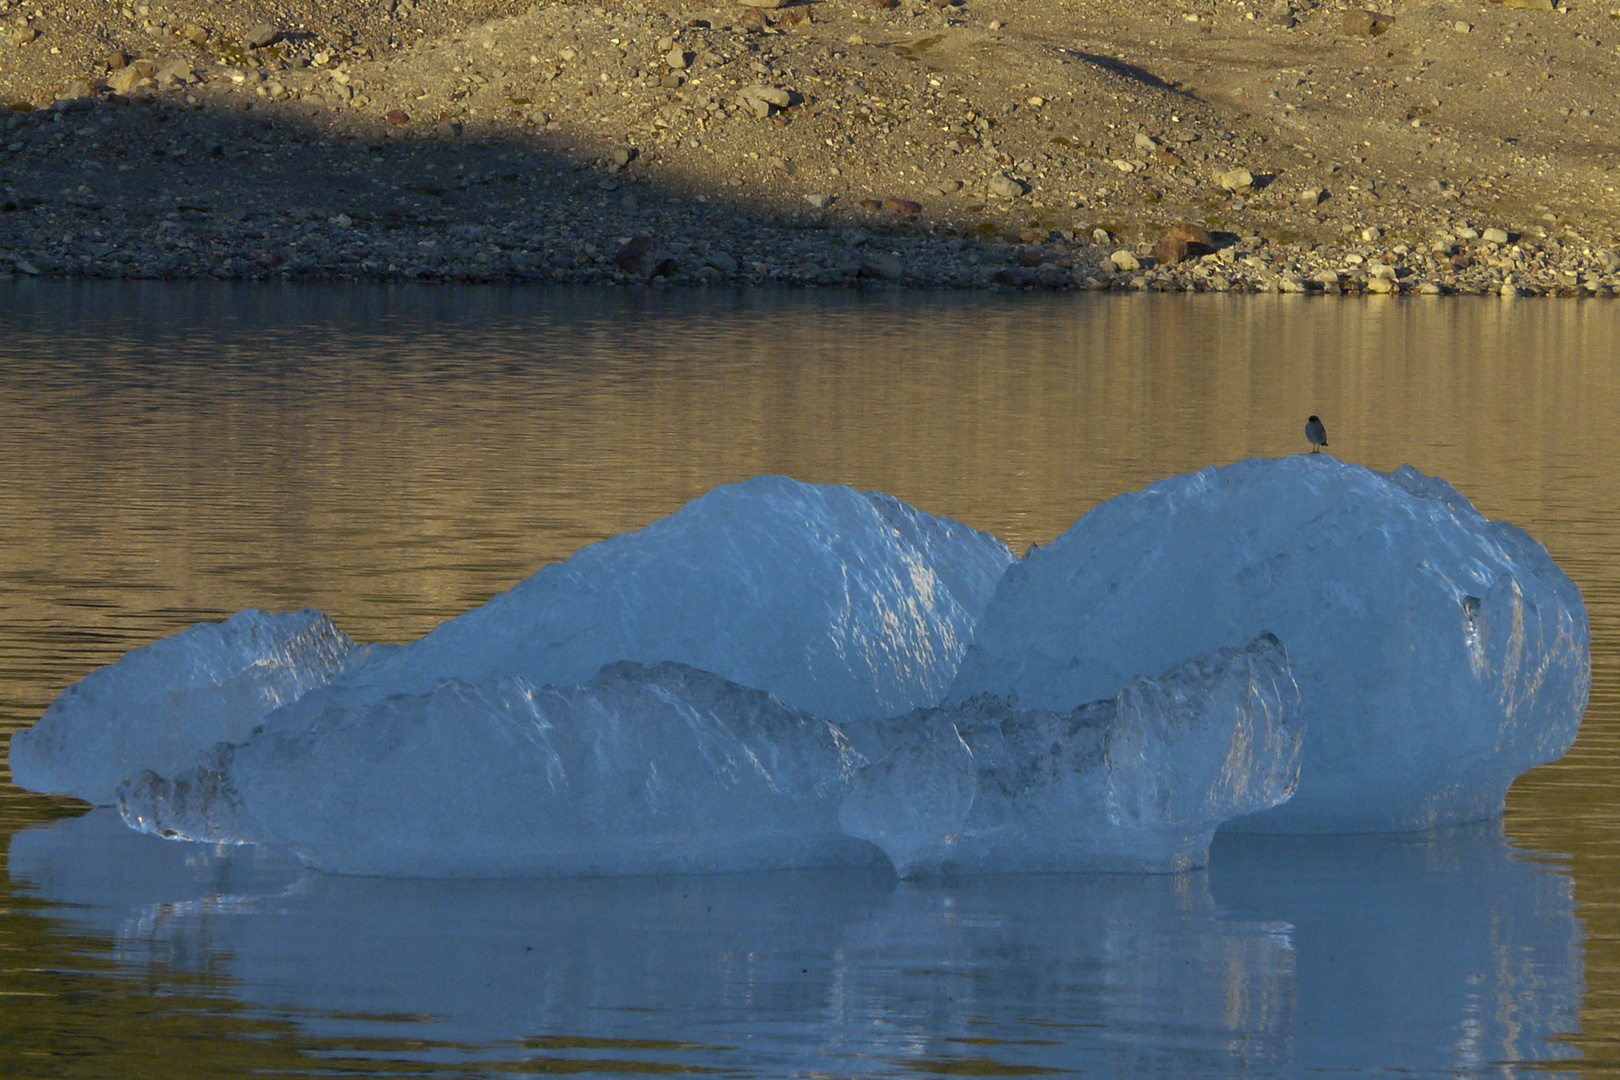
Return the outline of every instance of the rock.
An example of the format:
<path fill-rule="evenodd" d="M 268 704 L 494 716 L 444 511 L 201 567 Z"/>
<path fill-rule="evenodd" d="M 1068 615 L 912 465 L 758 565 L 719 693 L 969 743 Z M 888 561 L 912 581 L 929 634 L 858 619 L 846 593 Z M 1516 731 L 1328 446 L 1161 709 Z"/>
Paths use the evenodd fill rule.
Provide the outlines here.
<path fill-rule="evenodd" d="M 1028 191 L 1028 187 L 1020 180 L 1003 173 L 992 177 L 989 181 L 987 187 L 990 193 L 1005 198 L 1019 198 Z"/>
<path fill-rule="evenodd" d="M 1185 159 L 1164 145 L 1157 145 L 1152 152 L 1154 160 L 1160 164 L 1175 168 L 1183 167 L 1186 163 Z"/>
<path fill-rule="evenodd" d="M 813 193 L 805 196 L 807 202 L 813 207 L 817 209 L 824 209 L 831 205 L 833 200 L 831 195 L 823 193 Z"/>
<path fill-rule="evenodd" d="M 398 109 L 388 110 L 384 115 L 384 119 L 392 126 L 403 126 L 409 123 L 410 118 L 408 114 L 402 110 Z"/>
<path fill-rule="evenodd" d="M 1278 0 L 1270 9 L 1268 13 L 1268 18 L 1271 23 L 1287 28 L 1291 28 L 1297 24 L 1293 9 L 1288 0 Z"/>
<path fill-rule="evenodd" d="M 1033 269 L 1021 266 L 1019 267 L 1004 267 L 997 270 L 992 276 L 992 282 L 997 285 L 1012 287 L 1025 287 L 1033 285 L 1037 282 L 1037 274 Z"/>
<path fill-rule="evenodd" d="M 1158 264 L 1169 265 L 1182 262 L 1189 258 L 1191 253 L 1191 246 L 1187 240 L 1174 236 L 1165 236 L 1155 243 L 1153 249 L 1153 257 Z"/>
<path fill-rule="evenodd" d="M 184 28 L 183 34 L 184 38 L 192 44 L 200 47 L 206 45 L 208 38 L 207 32 L 200 27 L 195 25 L 189 25 Z"/>
<path fill-rule="evenodd" d="M 1254 176 L 1249 170 L 1240 168 L 1219 173 L 1215 178 L 1218 186 L 1229 191 L 1238 191 L 1252 187 L 1254 183 Z"/>
<path fill-rule="evenodd" d="M 1032 107 L 1038 108 L 1043 107 L 1046 103 L 1046 99 L 1038 95 L 1035 95 L 1028 98 L 1026 103 Z"/>
<path fill-rule="evenodd" d="M 892 213 L 905 216 L 913 216 L 921 213 L 923 208 L 919 203 L 909 200 L 891 197 L 883 198 L 882 205 L 883 209 Z"/>
<path fill-rule="evenodd" d="M 1352 8 L 1346 11 L 1343 22 L 1344 32 L 1352 35 L 1377 37 L 1390 29 L 1395 21 L 1395 16 L 1387 14 Z"/>
<path fill-rule="evenodd" d="M 860 202 L 860 206 L 864 209 L 872 211 L 879 211 L 883 209 L 883 200 L 873 197 L 863 197 Z"/>
<path fill-rule="evenodd" d="M 1383 229 L 1369 226 L 1361 231 L 1361 239 L 1369 242 L 1379 240 L 1383 234 Z"/>
<path fill-rule="evenodd" d="M 136 65 L 126 65 L 113 72 L 108 81 L 108 85 L 111 90 L 121 94 L 128 94 L 139 80 L 143 77 Z"/>
<path fill-rule="evenodd" d="M 749 8 L 766 9 L 774 10 L 786 7 L 789 0 L 737 0 L 741 5 Z"/>
<path fill-rule="evenodd" d="M 152 77 L 159 86 L 175 84 L 187 84 L 197 81 L 195 73 L 190 60 L 179 57 L 172 57 L 159 67 Z"/>
<path fill-rule="evenodd" d="M 1074 284 L 1074 278 L 1068 270 L 1054 264 L 1047 263 L 1040 266 L 1036 271 L 1037 283 L 1046 288 L 1065 288 Z"/>
<path fill-rule="evenodd" d="M 1300 278 L 1290 275 L 1285 275 L 1278 278 L 1276 282 L 1277 289 L 1280 293 L 1299 294 L 1306 292 L 1306 285 Z"/>
<path fill-rule="evenodd" d="M 38 267 L 29 261 L 20 257 L 14 258 L 14 265 L 17 271 L 30 276 L 38 276 L 41 272 Z"/>
<path fill-rule="evenodd" d="M 613 148 L 607 155 L 607 160 L 621 168 L 627 166 L 638 157 L 638 152 L 633 146 L 621 145 Z"/>
<path fill-rule="evenodd" d="M 760 101 L 779 108 L 787 108 L 791 103 L 791 93 L 784 89 L 757 84 L 753 84 L 739 91 L 738 98 L 748 101 Z"/>
<path fill-rule="evenodd" d="M 645 235 L 638 235 L 625 243 L 614 253 L 613 262 L 621 271 L 649 279 L 674 273 L 677 268 L 676 258 L 652 238 Z"/>
<path fill-rule="evenodd" d="M 280 30 L 269 22 L 262 22 L 249 29 L 243 36 L 242 40 L 244 44 L 252 48 L 264 48 L 274 43 L 280 37 Z"/>
<path fill-rule="evenodd" d="M 1020 248 L 1017 253 L 1017 260 L 1020 266 L 1027 267 L 1038 267 L 1046 260 L 1044 251 L 1038 245 L 1033 244 Z"/>
<path fill-rule="evenodd" d="M 57 99 L 59 101 L 73 101 L 81 99 L 92 99 L 95 95 L 95 88 L 86 80 L 79 79 L 69 82 Z"/>
<path fill-rule="evenodd" d="M 1157 149 L 1159 144 L 1153 137 L 1141 132 L 1135 134 L 1133 141 L 1136 147 L 1145 151 L 1151 152 Z"/>
<path fill-rule="evenodd" d="M 40 37 L 38 30 L 26 27 L 12 34 L 11 39 L 14 45 L 21 47 L 31 43 Z"/>
<path fill-rule="evenodd" d="M 1390 294 L 1398 291 L 1398 285 L 1392 277 L 1376 276 L 1369 279 L 1366 285 L 1366 292 L 1374 294 Z"/>
<path fill-rule="evenodd" d="M 1101 245 L 1109 244 L 1113 239 L 1106 229 L 1099 227 L 1093 229 L 1091 236 L 1094 243 Z"/>
<path fill-rule="evenodd" d="M 673 70 L 684 70 L 689 64 L 688 54 L 682 48 L 675 48 L 664 57 L 665 63 Z"/>
<path fill-rule="evenodd" d="M 462 124 L 456 121 L 443 121 L 435 126 L 434 133 L 438 136 L 444 138 L 454 138 L 459 136 L 462 131 Z"/>
<path fill-rule="evenodd" d="M 1299 194 L 1299 201 L 1308 207 L 1313 207 L 1320 204 L 1326 197 L 1326 193 L 1322 188 L 1304 188 Z"/>
<path fill-rule="evenodd" d="M 1214 244 L 1211 236 L 1207 230 L 1195 224 L 1187 222 L 1179 222 L 1172 225 L 1166 236 L 1185 241 L 1189 244 L 1209 250 L 1213 250 Z"/>
<path fill-rule="evenodd" d="M 706 257 L 704 265 L 717 271 L 724 275 L 729 276 L 736 273 L 738 266 L 737 260 L 726 251 L 714 251 Z"/>
<path fill-rule="evenodd" d="M 1418 286 L 1417 291 L 1420 295 L 1441 295 L 1443 291 L 1442 287 L 1437 283 L 1430 281 L 1425 281 Z"/>
<path fill-rule="evenodd" d="M 1122 273 L 1135 271 L 1141 268 L 1141 263 L 1134 254 L 1123 248 L 1111 253 L 1110 260 L 1117 271 Z"/>
<path fill-rule="evenodd" d="M 1473 25 L 1465 21 L 1460 20 L 1453 23 L 1453 28 L 1455 32 L 1466 34 L 1473 31 Z"/>
<path fill-rule="evenodd" d="M 863 259 L 859 272 L 859 277 L 875 278 L 891 282 L 898 282 L 904 279 L 904 264 L 899 255 L 890 252 L 869 252 Z"/>
<path fill-rule="evenodd" d="M 130 63 L 131 57 L 127 54 L 120 50 L 115 50 L 108 55 L 106 63 L 110 71 L 116 71 L 125 67 Z"/>
<path fill-rule="evenodd" d="M 1501 245 L 1509 242 L 1509 235 L 1505 230 L 1493 227 L 1485 229 L 1481 234 L 1481 238 L 1487 242 Z"/>

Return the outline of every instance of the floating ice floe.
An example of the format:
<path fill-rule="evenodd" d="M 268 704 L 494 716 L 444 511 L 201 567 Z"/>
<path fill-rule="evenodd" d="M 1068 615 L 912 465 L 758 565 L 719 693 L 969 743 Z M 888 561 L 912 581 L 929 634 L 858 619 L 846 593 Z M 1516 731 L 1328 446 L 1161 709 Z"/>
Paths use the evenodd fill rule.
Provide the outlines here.
<path fill-rule="evenodd" d="M 175 838 L 284 846 L 309 865 L 345 873 L 448 876 L 572 875 L 737 870 L 889 861 L 904 875 L 1009 871 L 1172 870 L 1202 863 L 1216 827 L 1269 831 L 1403 830 L 1495 815 L 1516 775 L 1562 753 L 1573 740 L 1590 684 L 1586 618 L 1578 590 L 1522 530 L 1484 519 L 1450 486 L 1406 468 L 1387 476 L 1318 455 L 1205 469 L 1102 504 L 1056 541 L 1016 562 L 996 539 L 883 496 L 768 477 L 717 489 L 650 527 L 593 545 L 407 646 L 356 646 L 318 613 L 243 613 L 135 651 L 66 692 L 11 748 L 18 784 L 118 804 L 132 827 Z"/>
<path fill-rule="evenodd" d="M 1108 694 L 1138 672 L 1160 670 L 1184 657 L 1272 632 L 1286 644 L 1309 726 L 1299 789 L 1289 801 L 1226 826 L 1268 832 L 1400 831 L 1496 816 L 1515 776 L 1562 755 L 1575 738 L 1590 686 L 1589 631 L 1580 591 L 1533 538 L 1514 525 L 1488 520 L 1448 483 L 1405 467 L 1387 475 L 1318 454 L 1272 460 L 1253 459 L 1167 479 L 1097 506 L 1050 545 L 1034 550 L 1004 575 L 946 700 L 959 702 L 983 693 L 1014 694 L 1028 707 L 1059 708 Z"/>

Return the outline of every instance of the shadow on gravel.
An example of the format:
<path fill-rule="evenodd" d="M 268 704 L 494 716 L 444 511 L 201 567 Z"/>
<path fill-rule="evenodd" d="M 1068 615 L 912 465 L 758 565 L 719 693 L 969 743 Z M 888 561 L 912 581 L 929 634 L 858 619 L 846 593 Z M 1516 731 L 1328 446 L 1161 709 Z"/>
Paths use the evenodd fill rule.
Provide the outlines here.
<path fill-rule="evenodd" d="M 1177 84 L 1166 81 L 1148 70 L 1114 57 L 1071 50 L 1067 54 L 1109 72 L 1134 81 L 1144 86 L 1174 94 L 1190 100 L 1197 100 L 1196 96 L 1180 88 Z"/>
<path fill-rule="evenodd" d="M 432 117 L 394 116 L 394 123 L 256 102 L 248 109 L 207 101 L 191 107 L 166 94 L 127 105 L 84 99 L 69 108 L 14 114 L 0 121 L 0 145 L 11 147 L 0 169 L 0 271 L 11 261 L 21 273 L 97 277 L 538 281 L 669 280 L 846 284 L 866 281 L 974 285 L 979 261 L 956 257 L 963 245 L 995 250 L 999 267 L 1010 261 L 1004 240 L 1050 244 L 1054 269 L 1037 282 L 1051 287 L 1072 284 L 1059 225 L 1025 209 L 1005 221 L 951 221 L 933 214 L 835 200 L 826 208 L 794 205 L 758 179 L 720 181 L 667 159 L 659 148 L 607 143 L 545 129 L 482 132 Z"/>

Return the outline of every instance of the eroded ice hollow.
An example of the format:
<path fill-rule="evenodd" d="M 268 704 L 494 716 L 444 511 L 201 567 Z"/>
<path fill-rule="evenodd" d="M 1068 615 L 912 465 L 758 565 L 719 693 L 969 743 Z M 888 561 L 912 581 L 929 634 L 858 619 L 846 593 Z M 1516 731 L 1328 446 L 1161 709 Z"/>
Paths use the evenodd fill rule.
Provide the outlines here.
<path fill-rule="evenodd" d="M 1216 826 L 1292 830 L 1407 829 L 1498 813 L 1512 777 L 1572 742 L 1589 686 L 1586 622 L 1578 591 L 1523 531 L 1484 519 L 1449 486 L 1408 469 L 1386 476 L 1317 455 L 1207 469 L 1108 502 L 1017 564 L 995 539 L 885 497 L 767 477 L 717 489 L 659 523 L 590 547 L 406 647 L 356 647 L 318 613 L 243 613 L 136 651 L 69 690 L 11 748 L 18 783 L 107 802 L 117 795 L 132 826 L 179 838 L 285 844 L 311 865 L 344 872 L 410 875 L 565 874 L 747 869 L 863 860 L 880 848 L 902 873 L 1109 869 L 1168 870 L 1200 863 Z"/>
<path fill-rule="evenodd" d="M 1051 544 L 1033 551 L 1004 574 L 946 701 L 961 701 L 981 693 L 1016 694 L 1025 707 L 1055 707 L 1107 693 L 1137 672 L 1152 671 L 1203 649 L 1237 645 L 1266 630 L 1285 642 L 1308 725 L 1299 788 L 1287 803 L 1233 822 L 1226 828 L 1270 832 L 1402 831 L 1497 816 L 1514 777 L 1564 754 L 1575 738 L 1590 688 L 1589 627 L 1580 592 L 1537 541 L 1515 525 L 1488 520 L 1448 483 L 1405 466 L 1389 475 L 1317 454 L 1252 460 L 1166 479 L 1097 506 Z"/>

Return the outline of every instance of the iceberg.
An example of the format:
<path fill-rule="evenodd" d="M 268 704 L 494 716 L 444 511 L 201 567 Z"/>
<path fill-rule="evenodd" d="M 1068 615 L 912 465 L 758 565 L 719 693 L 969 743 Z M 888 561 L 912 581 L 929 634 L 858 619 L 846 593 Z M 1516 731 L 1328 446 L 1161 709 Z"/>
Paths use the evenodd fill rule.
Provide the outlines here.
<path fill-rule="evenodd" d="M 1159 680 L 1136 679 L 1115 698 L 1065 715 L 1018 710 L 994 699 L 840 726 L 791 708 L 773 696 L 680 664 L 611 663 L 583 685 L 538 688 L 510 676 L 478 685 L 448 679 L 426 695 L 394 695 L 377 704 L 332 708 L 294 731 L 267 725 L 244 743 L 219 745 L 194 767 L 167 777 L 148 771 L 118 789 L 120 813 L 136 831 L 193 841 L 265 844 L 289 850 L 309 867 L 346 874 L 427 877 L 587 876 L 881 865 L 880 848 L 903 877 L 1006 871 L 1176 870 L 1203 864 L 1215 827 L 1227 818 L 1285 799 L 1297 778 L 1300 734 L 1297 699 L 1281 644 L 1267 636 L 1240 650 L 1223 650 L 1185 663 Z"/>
<path fill-rule="evenodd" d="M 356 646 L 320 613 L 241 612 L 222 625 L 203 624 L 123 657 L 62 694 L 35 725 L 12 740 L 11 763 L 18 785 L 111 805 L 118 784 L 147 770 L 169 776 L 185 770 L 217 742 L 240 742 L 260 723 L 295 732 L 330 710 L 358 710 L 399 694 L 427 695 L 447 678 L 477 685 L 508 676 L 536 686 L 581 684 L 613 661 L 679 662 L 773 694 L 791 706 L 834 721 L 896 713 L 935 703 L 950 683 L 977 620 L 1013 554 L 998 540 L 952 520 L 928 514 L 885 494 L 764 476 L 714 489 L 665 519 L 591 545 L 406 646 Z"/>
<path fill-rule="evenodd" d="M 1178 666 L 1157 679 L 1133 678 L 1116 697 L 1066 712 L 1018 708 L 988 694 L 959 705 L 849 726 L 853 740 L 887 747 L 887 752 L 859 771 L 838 815 L 846 831 L 880 846 L 903 878 L 1002 872 L 1166 872 L 1204 866 L 1216 827 L 1231 818 L 1283 803 L 1298 781 L 1303 723 L 1286 653 L 1277 638 L 1265 634 L 1244 648 L 1215 650 Z"/>
<path fill-rule="evenodd" d="M 1580 592 L 1537 541 L 1512 524 L 1488 520 L 1450 485 L 1407 466 L 1387 475 L 1323 455 L 1249 460 L 1164 480 L 1097 506 L 1048 546 L 1034 550 L 1004 574 L 945 700 L 958 703 L 985 694 L 1016 695 L 1027 707 L 1063 710 L 1111 692 L 1137 673 L 1157 670 L 1207 649 L 1239 645 L 1266 631 L 1285 641 L 1308 725 L 1298 789 L 1286 803 L 1234 820 L 1224 828 L 1269 832 L 1405 831 L 1496 816 L 1515 776 L 1561 755 L 1574 740 L 1590 688 L 1589 630 Z"/>

